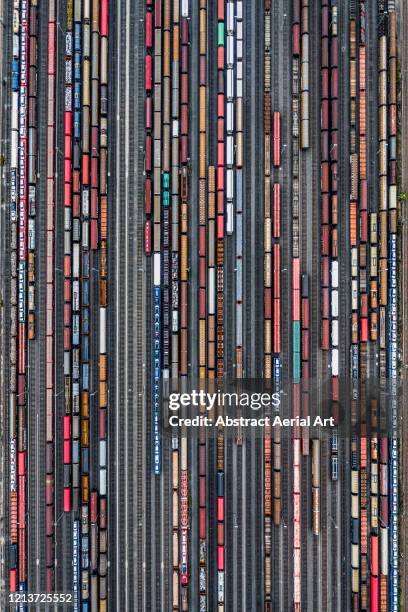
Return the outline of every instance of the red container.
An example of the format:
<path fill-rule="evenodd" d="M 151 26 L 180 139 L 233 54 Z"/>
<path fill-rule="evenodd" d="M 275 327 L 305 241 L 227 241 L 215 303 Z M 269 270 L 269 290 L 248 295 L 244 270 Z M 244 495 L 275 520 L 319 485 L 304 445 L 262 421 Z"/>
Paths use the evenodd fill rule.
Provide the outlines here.
<path fill-rule="evenodd" d="M 331 42 L 331 58 L 330 56 L 331 63 L 331 67 L 333 68 L 338 67 L 338 37 L 332 37 Z"/>
<path fill-rule="evenodd" d="M 274 256 L 274 298 L 280 298 L 280 245 L 274 243 L 274 248 L 273 252 Z"/>
<path fill-rule="evenodd" d="M 321 203 L 322 219 L 321 221 L 323 225 L 325 225 L 329 224 L 329 220 L 330 200 L 330 196 L 327 194 L 323 194 Z"/>
<path fill-rule="evenodd" d="M 321 71 L 321 98 L 324 99 L 328 99 L 329 97 L 329 69 L 327 68 L 322 68 Z"/>
<path fill-rule="evenodd" d="M 379 583 L 378 576 L 376 577 L 371 576 L 370 579 L 370 612 L 378 612 L 379 610 Z"/>
<path fill-rule="evenodd" d="M 300 52 L 300 27 L 299 23 L 295 23 L 293 26 L 292 30 L 293 48 L 293 55 L 295 56 L 299 56 Z"/>
<path fill-rule="evenodd" d="M 274 112 L 274 166 L 276 167 L 280 166 L 280 112 Z"/>
<path fill-rule="evenodd" d="M 206 509 L 204 508 L 200 508 L 199 513 L 199 535 L 200 539 L 204 540 L 206 537 Z"/>
<path fill-rule="evenodd" d="M 199 229 L 199 255 L 200 257 L 204 257 L 206 253 L 206 227 L 204 226 L 200 226 Z"/>
<path fill-rule="evenodd" d="M 381 463 L 388 463 L 388 438 L 384 437 L 382 437 L 380 441 L 380 459 Z"/>
<path fill-rule="evenodd" d="M 154 14 L 155 18 L 155 26 L 156 28 L 160 28 L 161 26 L 161 0 L 155 0 Z"/>
<path fill-rule="evenodd" d="M 334 130 L 338 129 L 338 101 L 337 99 L 333 99 L 332 101 L 331 99 L 331 129 Z"/>
<path fill-rule="evenodd" d="M 330 189 L 330 169 L 329 162 L 322 162 L 321 165 L 321 189 L 322 193 L 329 193 Z"/>
<path fill-rule="evenodd" d="M 79 218 L 80 216 L 80 195 L 78 194 L 74 194 L 72 202 L 73 202 L 73 206 L 72 211 L 73 217 Z"/>
<path fill-rule="evenodd" d="M 322 130 L 321 133 L 321 160 L 324 161 L 328 161 L 330 156 L 330 146 L 329 141 L 330 143 L 329 132 L 326 130 Z"/>
<path fill-rule="evenodd" d="M 189 38 L 188 33 L 188 19 L 184 17 L 183 16 L 181 23 L 181 39 L 182 45 L 187 45 L 188 43 Z"/>
<path fill-rule="evenodd" d="M 296 290 L 300 291 L 300 259 L 298 258 L 293 258 L 292 263 L 292 287 L 295 291 Z"/>
<path fill-rule="evenodd" d="M 18 475 L 20 476 L 24 476 L 25 474 L 25 452 L 19 452 L 18 455 Z"/>
<path fill-rule="evenodd" d="M 12 568 L 10 571 L 9 578 L 9 589 L 11 593 L 13 593 L 17 591 L 17 572 L 16 568 Z"/>
<path fill-rule="evenodd" d="M 25 402 L 25 374 L 19 374 L 18 377 L 18 403 L 19 407 L 20 405 L 24 406 Z"/>
<path fill-rule="evenodd" d="M 71 460 L 71 455 L 70 448 L 71 444 L 70 440 L 64 440 L 63 447 L 63 460 L 64 464 L 69 464 Z"/>
<path fill-rule="evenodd" d="M 218 17 L 218 21 L 224 21 L 225 17 L 224 0 L 218 0 L 218 14 L 217 12 Z"/>
<path fill-rule="evenodd" d="M 380 496 L 380 520 L 382 525 L 386 527 L 387 525 L 388 527 L 388 512 L 389 514 L 388 497 L 386 496 Z"/>
<path fill-rule="evenodd" d="M 91 155 L 97 157 L 98 157 L 99 153 L 99 136 L 98 127 L 93 126 L 91 129 Z"/>
<path fill-rule="evenodd" d="M 106 438 L 106 410 L 99 410 L 99 437 L 102 439 Z"/>
<path fill-rule="evenodd" d="M 224 193 L 223 191 L 219 191 L 218 193 L 217 191 L 217 213 L 219 214 L 223 214 L 224 212 Z"/>
<path fill-rule="evenodd" d="M 20 530 L 25 528 L 26 524 L 26 477 L 23 475 L 18 477 L 18 485 L 19 489 L 18 502 L 18 516 L 19 528 Z M 20 552 L 20 561 L 24 554 L 21 550 Z"/>
<path fill-rule="evenodd" d="M 322 329 L 321 348 L 324 350 L 329 350 L 330 346 L 329 335 L 329 320 L 327 319 L 322 319 Z"/>
<path fill-rule="evenodd" d="M 324 257 L 329 255 L 329 226 L 324 224 L 321 228 L 321 253 Z"/>
<path fill-rule="evenodd" d="M 188 106 L 186 105 L 182 105 L 181 108 L 181 134 L 187 136 L 188 132 Z"/>
<path fill-rule="evenodd" d="M 71 259 L 70 255 L 64 255 L 64 277 L 67 278 L 71 276 Z"/>
<path fill-rule="evenodd" d="M 332 192 L 337 192 L 338 190 L 338 169 L 337 164 L 338 163 L 334 162 L 331 167 L 331 188 Z"/>
<path fill-rule="evenodd" d="M 218 142 L 217 145 L 217 163 L 218 167 L 224 167 L 224 142 Z"/>
<path fill-rule="evenodd" d="M 389 135 L 392 136 L 396 136 L 397 132 L 397 105 L 393 104 L 389 106 L 389 115 L 390 119 L 389 128 L 390 132 Z"/>
<path fill-rule="evenodd" d="M 205 476 L 206 474 L 206 449 L 205 445 L 200 445 L 199 448 L 199 475 L 201 476 Z"/>
<path fill-rule="evenodd" d="M 217 238 L 219 239 L 223 239 L 224 237 L 224 216 L 222 215 L 217 215 Z"/>
<path fill-rule="evenodd" d="M 100 11 L 100 35 L 103 36 L 108 36 L 108 0 L 101 0 Z"/>
<path fill-rule="evenodd" d="M 199 503 L 200 507 L 205 508 L 206 504 L 206 480 L 205 476 L 200 476 L 199 481 Z"/>
<path fill-rule="evenodd" d="M 280 298 L 274 300 L 274 353 L 280 353 Z"/>
<path fill-rule="evenodd" d="M 181 52 L 181 72 L 187 74 L 188 72 L 188 48 L 186 45 L 182 45 Z M 201 56 L 200 57 L 200 85 L 204 84 L 205 86 L 205 79 L 203 84 L 202 82 L 201 81 L 201 57 L 205 58 L 205 56 Z M 205 76 L 205 71 L 204 74 Z"/>
<path fill-rule="evenodd" d="M 361 341 L 363 342 L 367 342 L 368 340 L 368 319 L 366 318 L 361 318 Z"/>
<path fill-rule="evenodd" d="M 46 570 L 46 587 L 45 589 L 47 593 L 49 593 L 53 591 L 54 576 L 54 572 L 53 567 L 47 567 Z M 52 563 L 52 559 L 51 558 L 50 563 Z M 51 551 L 52 549 L 52 543 L 51 545 Z"/>
<path fill-rule="evenodd" d="M 64 184 L 64 206 L 66 207 L 70 207 L 71 205 L 71 183 L 67 182 L 65 183 Z"/>
<path fill-rule="evenodd" d="M 367 210 L 362 210 L 360 214 L 360 241 L 363 242 L 367 242 L 368 236 L 368 217 Z"/>
<path fill-rule="evenodd" d="M 90 182 L 90 171 L 89 154 L 83 154 L 82 157 L 82 183 L 84 186 L 88 186 Z"/>
<path fill-rule="evenodd" d="M 337 376 L 333 376 L 331 380 L 331 389 L 332 401 L 334 402 L 338 402 L 339 400 L 339 379 Z M 335 406 L 333 406 L 332 413 L 335 417 L 337 422 L 338 416 L 338 412 Z"/>
<path fill-rule="evenodd" d="M 201 319 L 205 319 L 206 315 L 206 292 L 205 288 L 199 288 L 199 318 Z"/>
<path fill-rule="evenodd" d="M 274 183 L 274 219 L 273 234 L 274 238 L 280 238 L 280 187 L 279 183 Z"/>
<path fill-rule="evenodd" d="M 152 197 L 152 190 L 151 179 L 152 178 L 148 177 L 145 179 L 144 204 L 144 212 L 147 214 L 151 214 Z"/>
<path fill-rule="evenodd" d="M 181 138 L 181 163 L 185 165 L 188 161 L 188 140 L 187 135 L 182 135 Z"/>
<path fill-rule="evenodd" d="M 338 97 L 338 68 L 332 68 L 331 73 L 331 95 L 332 99 L 337 99 Z"/>
<path fill-rule="evenodd" d="M 69 440 L 71 436 L 71 432 L 70 417 L 71 416 L 67 415 L 63 417 L 63 436 L 64 440 Z"/>
<path fill-rule="evenodd" d="M 217 520 L 220 521 L 224 521 L 224 497 L 218 497 L 217 500 Z"/>
<path fill-rule="evenodd" d="M 69 159 L 64 159 L 64 179 L 65 183 L 70 183 L 71 181 L 71 160 Z"/>
<path fill-rule="evenodd" d="M 217 169 L 217 190 L 220 191 L 224 191 L 224 169 L 222 166 L 218 166 Z"/>
<path fill-rule="evenodd" d="M 68 328 L 64 328 L 64 350 L 70 350 L 71 346 L 71 336 L 70 329 Z"/>
<path fill-rule="evenodd" d="M 71 509 L 71 491 L 69 487 L 65 487 L 64 489 L 63 498 L 63 508 L 64 512 L 69 512 Z"/>
<path fill-rule="evenodd" d="M 217 116 L 220 117 L 224 117 L 224 95 L 219 93 L 217 97 Z"/>
<path fill-rule="evenodd" d="M 145 36 L 145 40 L 146 48 L 148 49 L 152 48 L 153 44 L 153 15 L 150 11 L 146 12 L 146 21 Z"/>
<path fill-rule="evenodd" d="M 49 22 L 48 25 L 48 75 L 55 75 L 55 61 L 56 57 L 55 48 L 55 30 L 56 26 L 55 22 Z"/>
<path fill-rule="evenodd" d="M 333 161 L 338 161 L 338 131 L 334 129 L 331 133 L 330 138 L 330 159 Z"/>
<path fill-rule="evenodd" d="M 379 572 L 379 546 L 378 535 L 372 533 L 370 537 L 371 543 L 371 572 L 372 576 L 378 576 Z"/>
<path fill-rule="evenodd" d="M 64 132 L 65 136 L 72 136 L 72 111 L 65 111 L 64 116 Z"/>
<path fill-rule="evenodd" d="M 65 159 L 67 159 L 71 160 L 71 149 L 72 139 L 71 135 L 65 135 L 64 138 L 64 155 Z"/>
<path fill-rule="evenodd" d="M 307 329 L 303 329 L 302 332 L 302 360 L 304 361 L 308 361 L 309 359 L 309 333 Z"/>
<path fill-rule="evenodd" d="M 302 328 L 304 329 L 308 329 L 309 327 L 309 301 L 307 298 L 303 298 L 302 301 Z"/>
<path fill-rule="evenodd" d="M 264 315 L 265 319 L 271 319 L 272 317 L 272 293 L 271 288 L 265 288 L 264 291 Z"/>
<path fill-rule="evenodd" d="M 47 507 L 46 505 L 46 535 L 48 536 L 52 536 L 53 534 L 53 507 L 52 505 L 48 505 Z"/>
<path fill-rule="evenodd" d="M 328 67 L 329 65 L 329 43 L 328 38 L 322 38 L 321 41 L 321 66 L 324 67 Z"/>
<path fill-rule="evenodd" d="M 183 73 L 181 76 L 181 103 L 184 104 L 188 104 L 188 75 Z"/>
<path fill-rule="evenodd" d="M 92 523 L 96 523 L 97 517 L 97 502 L 98 496 L 96 491 L 92 491 L 91 494 L 91 502 L 90 515 L 90 519 Z"/>
<path fill-rule="evenodd" d="M 151 130 L 152 128 L 152 99 L 151 95 L 146 97 L 145 112 L 145 126 L 147 130 Z"/>
<path fill-rule="evenodd" d="M 98 246 L 98 224 L 97 219 L 91 219 L 91 249 L 93 250 L 97 250 Z"/>
<path fill-rule="evenodd" d="M 329 128 L 329 101 L 327 100 L 323 100 L 321 104 L 321 129 L 324 130 L 328 130 Z"/>
<path fill-rule="evenodd" d="M 299 321 L 300 319 L 300 291 L 296 289 L 292 291 L 293 313 L 293 320 L 295 321 Z"/>
<path fill-rule="evenodd" d="M 148 54 L 145 58 L 145 88 L 146 92 L 150 92 L 152 89 L 152 56 Z"/>
<path fill-rule="evenodd" d="M 205 289 L 206 285 L 206 261 L 205 257 L 200 257 L 199 260 L 199 286 L 204 289 Z"/>
<path fill-rule="evenodd" d="M 217 140 L 219 143 L 223 141 L 224 139 L 224 118 L 218 118 L 217 123 Z"/>
<path fill-rule="evenodd" d="M 329 285 L 329 261 L 328 257 L 322 257 L 321 260 L 321 279 L 322 287 L 328 287 Z"/>
<path fill-rule="evenodd" d="M 329 7 L 327 6 L 323 6 L 321 10 L 321 25 L 322 23 L 321 32 L 321 36 L 324 37 L 328 37 L 329 35 Z"/>
<path fill-rule="evenodd" d="M 218 570 L 224 571 L 224 546 L 217 546 L 217 562 Z"/>
<path fill-rule="evenodd" d="M 225 58 L 224 48 L 223 46 L 219 46 L 217 49 L 217 66 L 218 70 L 224 70 Z"/>
<path fill-rule="evenodd" d="M 368 294 L 364 293 L 360 295 L 360 316 L 363 317 L 368 317 Z"/>
<path fill-rule="evenodd" d="M 293 17 L 293 23 L 298 24 L 300 24 L 300 0 L 294 0 L 292 4 L 293 8 L 293 14 L 292 19 Z M 267 1 L 269 6 L 269 11 L 271 8 L 271 0 L 265 0 Z M 266 9 L 266 4 L 265 7 Z"/>
<path fill-rule="evenodd" d="M 64 326 L 65 326 L 69 327 L 71 324 L 71 304 L 69 303 L 64 303 Z"/>

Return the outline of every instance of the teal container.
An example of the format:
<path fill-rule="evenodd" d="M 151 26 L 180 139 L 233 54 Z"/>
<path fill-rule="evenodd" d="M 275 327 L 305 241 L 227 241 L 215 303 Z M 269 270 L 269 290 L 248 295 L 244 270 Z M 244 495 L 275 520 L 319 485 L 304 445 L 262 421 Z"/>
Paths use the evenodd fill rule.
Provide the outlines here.
<path fill-rule="evenodd" d="M 293 324 L 293 378 L 295 383 L 300 382 L 300 325 L 300 321 L 294 321 Z"/>
<path fill-rule="evenodd" d="M 218 46 L 224 46 L 224 22 L 219 22 L 218 25 L 218 38 L 217 42 Z"/>
<path fill-rule="evenodd" d="M 165 190 L 169 190 L 170 186 L 170 174 L 167 172 L 166 171 L 163 175 L 163 189 Z"/>
<path fill-rule="evenodd" d="M 170 195 L 168 191 L 164 191 L 163 194 L 163 205 L 166 209 L 167 208 L 170 206 Z"/>

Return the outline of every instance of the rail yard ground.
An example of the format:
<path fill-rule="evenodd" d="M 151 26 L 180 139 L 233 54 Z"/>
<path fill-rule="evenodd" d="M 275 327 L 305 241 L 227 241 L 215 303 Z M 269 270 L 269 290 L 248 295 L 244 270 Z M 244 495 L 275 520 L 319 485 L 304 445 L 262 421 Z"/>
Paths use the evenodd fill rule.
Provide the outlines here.
<path fill-rule="evenodd" d="M 8 511 L 0 518 L 0 588 L 22 596 L 35 592 L 73 593 L 73 610 L 310 611 L 397 611 L 408 591 L 408 428 L 404 411 L 397 412 L 394 381 L 408 376 L 408 215 L 403 193 L 408 193 L 408 9 L 407 2 L 319 0 L 148 0 L 136 3 L 129 0 L 17 0 L 0 2 L 1 85 L 0 283 L 1 287 L 0 499 Z M 161 424 L 169 416 L 169 384 L 174 378 L 186 394 L 195 380 L 212 391 L 259 380 L 285 395 L 294 423 L 293 438 L 268 425 L 283 417 L 279 405 L 268 406 L 261 433 L 240 420 L 248 415 L 239 408 L 236 427 L 227 427 L 227 410 L 194 407 L 194 416 L 212 419 L 213 427 L 179 427 L 170 433 Z M 316 434 L 297 423 L 312 413 L 311 403 L 322 404 L 330 418 L 330 433 Z M 349 419 L 362 425 L 359 434 L 348 438 L 337 425 L 346 383 L 352 386 Z M 379 396 L 370 395 L 372 380 L 378 381 Z"/>

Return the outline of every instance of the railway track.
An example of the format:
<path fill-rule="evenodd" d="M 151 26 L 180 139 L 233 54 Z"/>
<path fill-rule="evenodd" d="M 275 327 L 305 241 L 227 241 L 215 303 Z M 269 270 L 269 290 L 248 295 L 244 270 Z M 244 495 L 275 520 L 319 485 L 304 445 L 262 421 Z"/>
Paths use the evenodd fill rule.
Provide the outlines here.
<path fill-rule="evenodd" d="M 145 57 L 145 6 L 122 0 L 112 8 L 110 19 L 112 56 L 110 77 L 114 85 L 109 93 L 109 134 L 112 134 L 109 175 L 111 213 L 108 238 L 109 306 L 109 564 L 93 540 L 89 550 L 99 561 L 88 571 L 86 539 L 81 539 L 82 553 L 73 559 L 73 518 L 82 538 L 101 519 L 101 499 L 104 498 L 101 442 L 104 385 L 97 391 L 103 369 L 97 360 L 106 355 L 96 340 L 105 327 L 100 324 L 101 295 L 104 280 L 103 259 L 95 248 L 90 269 L 91 359 L 83 359 L 80 366 L 90 362 L 90 416 L 81 412 L 73 426 L 81 458 L 66 461 L 66 329 L 69 330 L 68 345 L 73 323 L 65 324 L 65 255 L 59 245 L 66 230 L 63 208 L 56 205 L 66 197 L 63 75 L 67 8 L 59 5 L 55 19 L 45 6 L 39 8 L 38 105 L 39 125 L 47 125 L 46 93 L 50 76 L 44 68 L 50 59 L 45 41 L 52 38 L 55 20 L 56 90 L 56 115 L 50 128 L 55 129 L 56 167 L 48 178 L 47 157 L 44 155 L 50 136 L 38 129 L 39 163 L 38 202 L 55 199 L 55 228 L 53 204 L 46 214 L 45 207 L 37 207 L 36 339 L 29 342 L 27 449 L 24 448 L 24 423 L 20 415 L 20 454 L 28 451 L 28 587 L 70 591 L 79 566 L 86 574 L 77 588 L 84 602 L 103 592 L 108 573 L 109 605 L 122 609 L 194 609 L 203 602 L 201 576 L 205 564 L 205 608 L 223 610 L 269 609 L 292 610 L 298 582 L 294 581 L 295 483 L 292 441 L 282 439 L 282 465 L 272 479 L 281 478 L 282 510 L 271 536 L 271 606 L 265 601 L 265 473 L 260 468 L 264 455 L 256 432 L 244 434 L 242 448 L 234 439 L 207 440 L 205 498 L 207 508 L 205 538 L 200 530 L 200 468 L 198 469 L 198 441 L 189 438 L 186 459 L 187 494 L 181 499 L 170 465 L 180 453 L 174 446 L 179 439 L 159 434 L 153 420 L 152 387 L 158 362 L 153 337 L 155 298 L 159 292 L 160 340 L 169 335 L 175 343 L 170 350 L 160 344 L 160 374 L 181 357 L 184 384 L 188 374 L 207 373 L 207 365 L 202 366 L 202 331 L 197 315 L 202 295 L 202 273 L 198 251 L 200 225 L 197 202 L 203 179 L 208 193 L 209 163 L 225 172 L 220 146 L 231 129 L 223 129 L 221 137 L 212 123 L 219 112 L 217 99 L 228 81 L 226 71 L 220 66 L 220 54 L 223 46 L 228 54 L 225 18 L 219 16 L 227 5 L 201 2 L 201 5 L 189 3 L 188 90 L 191 93 L 189 104 L 189 157 L 179 165 L 177 152 L 170 152 L 170 142 L 179 147 L 178 125 L 174 123 L 182 105 L 178 102 L 177 76 L 180 72 L 171 62 L 176 60 L 177 7 L 185 10 L 186 0 L 159 0 L 154 9 L 147 3 L 151 15 L 162 8 L 162 24 L 156 21 L 153 30 L 163 43 L 165 73 L 156 84 L 166 98 L 171 83 L 171 112 L 164 104 L 158 109 L 164 113 L 156 125 L 150 128 L 150 177 L 158 170 L 160 195 L 154 202 L 154 216 L 143 217 L 145 109 L 141 103 L 133 108 L 138 92 L 148 89 L 148 63 L 143 68 L 142 57 Z M 332 367 L 332 386 L 336 377 L 334 331 L 324 354 L 319 346 L 321 312 L 319 258 L 314 255 L 321 239 L 319 195 L 321 145 L 319 144 L 320 86 L 320 4 L 304 2 L 298 6 L 309 7 L 310 93 L 309 145 L 300 152 L 299 189 L 299 215 L 294 211 L 291 73 L 287 67 L 293 59 L 292 11 L 283 0 L 271 4 L 272 113 L 280 113 L 279 162 L 271 165 L 271 182 L 281 184 L 281 236 L 272 242 L 279 242 L 281 258 L 278 274 L 281 280 L 281 344 L 279 353 L 283 366 L 281 381 L 288 400 L 295 398 L 296 304 L 292 280 L 306 272 L 311 280 L 310 375 L 321 385 Z M 254 2 L 244 4 L 243 347 L 245 377 L 258 378 L 266 373 L 266 356 L 276 352 L 260 350 L 266 337 L 263 281 L 264 233 L 258 231 L 264 221 L 264 147 L 261 144 L 263 96 L 260 94 L 264 70 L 263 14 Z M 312 535 L 312 475 L 306 453 L 301 457 L 301 605 L 313 609 L 348 609 L 352 600 L 350 579 L 351 554 L 349 521 L 350 450 L 344 443 L 339 454 L 341 482 L 329 482 L 332 454 L 329 441 L 321 438 L 320 535 Z M 207 288 L 204 287 L 205 359 L 216 344 L 219 383 L 225 371 L 229 378 L 239 371 L 237 306 L 235 274 L 240 243 L 217 225 L 218 279 L 215 291 L 219 307 L 216 321 L 217 341 L 209 339 Z M 329 97 L 345 102 L 339 104 L 339 203 L 348 203 L 350 181 L 349 30 L 350 6 L 330 2 L 330 27 L 335 27 L 335 8 L 338 8 L 339 93 Z M 367 148 L 370 212 L 379 212 L 376 108 L 378 105 L 378 10 L 367 6 L 367 130 L 372 136 Z M 189 173 L 188 209 L 183 209 L 181 216 L 174 202 L 180 202 L 180 193 L 172 193 L 170 211 L 177 217 L 172 231 L 179 233 L 178 224 L 185 211 L 188 220 L 188 256 L 171 269 L 186 275 L 164 283 L 166 257 L 178 249 L 161 244 L 167 221 L 164 170 L 166 156 L 176 162 L 168 176 L 180 177 L 180 168 Z M 206 160 L 203 173 L 198 149 L 200 124 L 198 93 L 201 62 L 199 49 L 200 13 L 205 3 L 207 33 L 206 34 Z M 324 256 L 338 262 L 340 282 L 347 286 L 351 268 L 350 237 L 351 227 L 348 205 L 339 207 L 339 222 L 329 221 L 330 231 L 337 230 L 339 255 Z M 331 307 L 328 321 L 337 320 L 342 332 L 337 370 L 347 377 L 350 371 L 351 296 L 349 291 L 340 291 L 340 314 L 338 318 Z M 379 258 L 389 264 L 389 274 L 383 274 L 389 303 L 386 322 L 381 328 L 390 334 L 395 327 L 391 314 L 395 258 L 392 250 L 396 238 L 393 191 L 387 211 L 390 230 L 390 255 Z M 168 317 L 169 289 L 188 288 L 184 305 L 187 323 L 174 330 L 174 320 Z M 358 345 L 363 373 L 367 364 L 369 377 L 375 378 L 380 370 L 376 354 L 380 345 L 374 338 L 368 344 L 367 360 L 364 336 L 351 344 Z M 371 513 L 372 531 L 369 542 L 378 542 L 379 529 L 389 529 L 390 535 L 397 527 L 375 523 L 373 509 L 386 495 L 378 492 L 371 481 L 371 495 L 365 503 Z M 146 221 L 154 224 L 152 258 L 143 259 L 143 230 Z M 357 570 L 364 583 L 383 584 L 374 564 Z M 188 508 L 188 529 L 185 523 L 172 523 L 171 505 L 177 488 L 177 510 Z M 376 246 L 372 240 L 356 238 L 360 256 L 369 258 Z M 48 311 L 52 313 L 55 335 L 47 325 L 47 284 L 56 297 Z M 88 495 L 98 491 L 98 520 L 86 516 L 92 506 Z M 52 500 L 45 496 L 44 473 L 55 476 Z M 55 233 L 56 248 L 46 266 L 48 233 Z M 70 229 L 70 245 L 78 243 L 81 256 L 90 250 Z M 92 105 L 80 104 L 80 121 L 85 132 L 87 110 Z M 379 462 L 373 455 L 365 472 L 359 474 L 373 475 Z M 86 33 L 79 46 L 84 51 L 79 70 L 86 70 Z M 386 173 L 391 181 L 395 169 L 391 153 L 388 155 Z M 220 491 L 226 485 L 226 512 L 219 510 Z M 78 210 L 80 231 L 86 232 L 87 215 Z M 365 135 L 360 117 L 355 140 L 360 145 Z M 300 218 L 299 232 L 300 254 L 296 254 L 296 219 Z M 366 318 L 361 314 L 360 295 L 355 310 L 359 325 Z M 61 466 L 70 463 L 69 488 Z M 158 38 L 146 54 L 150 57 L 159 50 Z M 154 148 L 157 140 L 163 155 L 158 164 Z M 23 555 L 25 534 L 21 528 L 18 544 Z M 88 12 L 90 3 L 75 1 L 74 5 Z M 199 561 L 202 542 L 207 545 L 205 561 Z M 330 181 L 335 174 L 333 159 L 328 160 Z M 363 19 L 360 6 L 357 21 L 361 37 Z M 74 19 L 84 31 L 88 17 Z M 77 268 L 82 288 L 84 282 L 82 263 Z M 219 203 L 214 219 L 224 221 Z M 82 325 L 86 319 L 82 301 L 79 310 Z M 89 136 L 80 135 L 81 147 L 86 147 Z M 329 296 L 333 296 L 333 281 L 326 282 Z M 388 354 L 389 373 L 396 352 Z M 21 582 L 23 581 L 25 558 L 20 561 Z M 24 501 L 24 481 L 20 484 L 20 499 Z M 46 187 L 46 180 L 55 181 L 55 188 Z M 360 72 L 364 64 L 359 43 Z M 385 59 L 390 73 L 393 57 Z M 362 288 L 364 278 L 359 270 L 358 281 Z M 106 598 L 100 595 L 102 609 L 106 607 Z M 97 538 L 105 529 L 98 523 Z M 223 193 L 221 174 L 217 191 Z M 9 287 L 4 291 L 4 299 L 10 298 Z M 210 264 L 203 274 L 208 282 Z M 332 248 L 336 234 L 329 234 Z M 52 375 L 44 368 L 52 363 Z M 329 66 L 332 77 L 337 66 Z M 19 510 L 21 523 L 26 514 Z M 49 453 L 50 443 L 54 450 L 54 457 Z M 384 369 L 385 349 L 381 348 Z M 210 216 L 204 221 L 208 231 Z M 326 585 L 319 577 L 328 576 Z M 77 190 L 82 197 L 83 184 Z M 360 461 L 363 457 L 362 447 L 359 450 Z"/>

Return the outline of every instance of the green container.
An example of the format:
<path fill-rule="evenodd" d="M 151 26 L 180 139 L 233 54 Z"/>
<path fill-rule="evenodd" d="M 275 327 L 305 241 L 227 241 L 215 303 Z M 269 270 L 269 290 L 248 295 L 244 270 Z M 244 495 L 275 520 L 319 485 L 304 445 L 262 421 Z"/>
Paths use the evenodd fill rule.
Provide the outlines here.
<path fill-rule="evenodd" d="M 170 176 L 168 172 L 165 172 L 163 175 L 163 189 L 166 190 L 166 189 L 169 190 L 170 186 Z"/>
<path fill-rule="evenodd" d="M 218 25 L 218 43 L 217 41 L 218 46 L 224 46 L 224 22 L 219 22 Z"/>
<path fill-rule="evenodd" d="M 166 208 L 168 208 L 170 204 L 170 195 L 168 191 L 164 191 L 163 194 L 163 206 Z"/>

